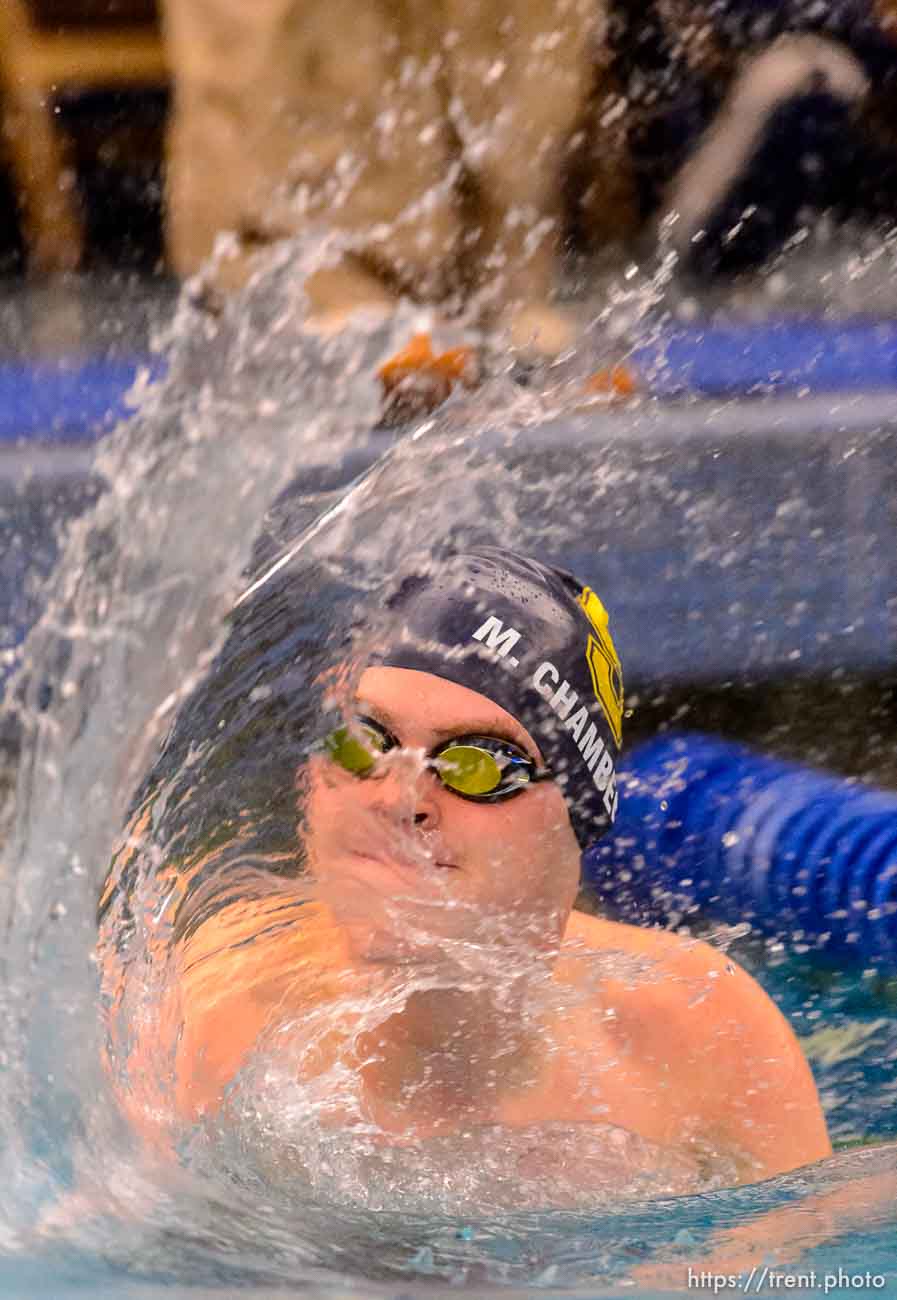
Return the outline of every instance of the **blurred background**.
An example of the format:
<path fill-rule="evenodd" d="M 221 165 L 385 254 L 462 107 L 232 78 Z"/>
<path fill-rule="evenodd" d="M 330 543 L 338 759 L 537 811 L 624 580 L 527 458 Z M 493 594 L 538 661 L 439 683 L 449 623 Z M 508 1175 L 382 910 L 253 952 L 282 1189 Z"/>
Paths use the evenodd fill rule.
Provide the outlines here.
<path fill-rule="evenodd" d="M 31 260 L 32 269 L 99 268 L 128 268 L 156 274 L 162 267 L 162 177 L 165 123 L 169 104 L 169 81 L 156 0 L 4 0 L 0 22 L 0 86 L 2 90 L 4 168 L 0 172 L 0 274 L 22 274 Z"/>
<path fill-rule="evenodd" d="M 362 65 L 377 37 L 377 10 L 368 3 L 248 5 L 229 0 L 199 6 L 194 0 L 4 0 L 0 12 L 0 109 L 3 123 L 0 177 L 0 274 L 116 267 L 156 276 L 166 270 L 165 150 L 170 162 L 167 265 L 193 272 L 209 252 L 216 224 L 262 244 L 284 231 L 274 197 L 285 184 L 294 191 L 304 175 L 291 158 L 304 115 L 334 127 L 352 87 L 365 114 L 378 97 L 375 60 Z M 810 33 L 831 42 L 869 82 L 862 103 L 826 75 L 743 101 L 736 108 L 755 135 L 717 194 L 706 237 L 689 255 L 699 277 L 756 266 L 790 236 L 810 211 L 889 222 L 897 210 L 897 157 L 893 87 L 897 70 L 893 0 L 645 0 L 587 0 L 576 20 L 600 16 L 599 148 L 577 154 L 569 171 L 590 174 L 613 202 L 571 205 L 567 245 L 592 252 L 607 238 L 631 241 L 662 209 L 670 185 L 707 127 L 717 119 L 738 75 L 782 33 Z M 492 24 L 516 6 L 477 1 L 464 6 Z M 402 7 L 385 7 L 393 21 Z"/>

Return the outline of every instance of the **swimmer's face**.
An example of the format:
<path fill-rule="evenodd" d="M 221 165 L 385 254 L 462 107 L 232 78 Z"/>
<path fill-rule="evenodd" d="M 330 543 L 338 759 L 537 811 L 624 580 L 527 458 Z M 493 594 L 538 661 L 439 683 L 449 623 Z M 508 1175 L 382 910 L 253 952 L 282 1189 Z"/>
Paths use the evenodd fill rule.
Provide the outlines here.
<path fill-rule="evenodd" d="M 542 756 L 532 737 L 508 712 L 472 690 L 419 671 L 372 666 L 361 676 L 355 708 L 397 738 L 402 748 L 379 759 L 372 774 L 359 779 L 322 754 L 310 759 L 305 776 L 306 846 L 310 868 L 328 902 L 362 947 L 396 930 L 420 928 L 434 937 L 507 941 L 545 952 L 558 945 L 579 885 L 579 849 L 560 790 L 551 779 L 533 783 L 511 798 L 490 803 L 465 800 L 445 787 L 423 759 L 452 736 L 492 737 L 512 744 L 542 767 Z"/>

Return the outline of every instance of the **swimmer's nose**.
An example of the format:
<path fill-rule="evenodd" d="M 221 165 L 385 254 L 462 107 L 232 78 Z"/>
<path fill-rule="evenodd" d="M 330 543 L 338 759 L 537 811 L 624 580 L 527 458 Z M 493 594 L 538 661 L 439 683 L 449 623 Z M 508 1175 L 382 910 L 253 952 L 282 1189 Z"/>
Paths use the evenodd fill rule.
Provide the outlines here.
<path fill-rule="evenodd" d="M 439 823 L 439 808 L 435 781 L 432 774 L 422 769 L 420 763 L 414 760 L 405 762 L 397 758 L 393 761 L 377 765 L 379 770 L 365 780 L 364 787 L 368 795 L 367 801 L 372 809 L 405 826 L 411 825 L 423 829 L 434 829 Z"/>

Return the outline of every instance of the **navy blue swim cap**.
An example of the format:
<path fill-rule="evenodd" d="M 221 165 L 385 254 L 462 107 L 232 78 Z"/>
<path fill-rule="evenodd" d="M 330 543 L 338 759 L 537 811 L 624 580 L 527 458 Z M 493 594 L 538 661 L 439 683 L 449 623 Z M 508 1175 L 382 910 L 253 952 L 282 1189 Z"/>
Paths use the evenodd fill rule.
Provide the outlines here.
<path fill-rule="evenodd" d="M 597 595 L 567 572 L 504 549 L 484 547 L 450 557 L 431 571 L 407 573 L 385 603 L 390 615 L 386 640 L 368 662 L 426 672 L 479 692 L 516 718 L 534 739 L 567 802 L 572 827 L 584 851 L 613 823 L 617 807 L 616 765 L 621 739 L 623 688 L 620 664 L 609 632 L 607 614 Z"/>

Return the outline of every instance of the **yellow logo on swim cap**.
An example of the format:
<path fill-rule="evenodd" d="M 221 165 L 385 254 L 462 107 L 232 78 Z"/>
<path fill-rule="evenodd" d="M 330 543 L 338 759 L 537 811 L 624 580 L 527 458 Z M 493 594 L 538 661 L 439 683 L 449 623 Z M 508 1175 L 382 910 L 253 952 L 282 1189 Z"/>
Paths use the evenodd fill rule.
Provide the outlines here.
<path fill-rule="evenodd" d="M 594 635 L 589 635 L 586 652 L 594 693 L 607 718 L 617 745 L 621 745 L 624 702 L 622 672 L 621 665 L 609 629 L 608 614 L 599 597 L 591 588 L 585 587 L 578 599 L 591 625 Z"/>

